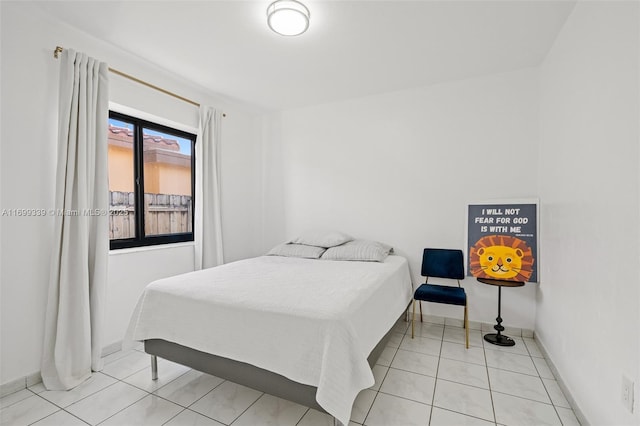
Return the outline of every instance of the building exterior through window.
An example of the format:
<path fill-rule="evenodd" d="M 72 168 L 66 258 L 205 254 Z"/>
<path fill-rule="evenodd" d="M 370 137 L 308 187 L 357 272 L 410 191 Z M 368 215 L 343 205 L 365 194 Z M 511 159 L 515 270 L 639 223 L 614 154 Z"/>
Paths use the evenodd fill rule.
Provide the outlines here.
<path fill-rule="evenodd" d="M 110 214 L 110 238 L 114 247 L 113 241 L 127 242 L 125 246 L 147 245 L 176 241 L 164 241 L 160 238 L 148 238 L 153 236 L 192 235 L 188 240 L 193 240 L 193 158 L 192 153 L 195 135 L 173 134 L 167 131 L 145 124 L 153 124 L 142 122 L 138 123 L 123 116 L 114 117 L 113 112 L 109 122 L 108 139 Z M 136 182 L 144 187 L 144 194 L 142 198 L 136 194 Z M 138 217 L 138 212 L 143 212 L 143 217 Z M 132 239 L 139 240 L 139 244 L 134 243 Z"/>

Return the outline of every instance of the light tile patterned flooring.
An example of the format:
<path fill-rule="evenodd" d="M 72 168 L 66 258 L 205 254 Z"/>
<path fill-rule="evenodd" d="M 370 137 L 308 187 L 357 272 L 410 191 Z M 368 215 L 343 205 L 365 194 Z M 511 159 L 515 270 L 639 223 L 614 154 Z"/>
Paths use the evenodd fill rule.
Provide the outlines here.
<path fill-rule="evenodd" d="M 392 338 L 373 370 L 376 382 L 372 388 L 362 391 L 354 404 L 350 425 L 389 426 L 422 425 L 503 425 L 507 426 L 544 425 L 580 425 L 534 340 L 515 336 L 516 346 L 508 348 L 499 347 L 483 342 L 481 330 L 470 330 L 470 349 L 464 349 L 464 329 L 447 325 L 430 323 L 416 323 L 416 338 L 412 340 L 409 323 L 400 322 L 394 326 Z M 46 391 L 41 383 L 0 399 L 0 417 L 2 425 L 167 425 L 231 425 L 235 426 L 280 425 L 312 426 L 334 424 L 329 416 L 312 409 L 164 360 L 159 359 L 159 380 L 150 380 L 150 358 L 139 349 L 126 352 L 119 352 L 105 357 L 105 369 L 83 384 L 68 392 Z"/>

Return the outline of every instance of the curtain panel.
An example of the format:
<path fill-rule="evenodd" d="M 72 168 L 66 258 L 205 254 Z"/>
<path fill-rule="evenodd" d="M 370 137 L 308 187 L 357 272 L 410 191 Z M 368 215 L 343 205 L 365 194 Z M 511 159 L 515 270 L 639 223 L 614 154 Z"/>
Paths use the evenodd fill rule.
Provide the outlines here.
<path fill-rule="evenodd" d="M 221 112 L 215 110 L 211 107 L 202 105 L 200 109 L 200 121 L 196 144 L 196 167 L 195 228 L 194 232 L 195 246 L 195 270 L 216 266 L 224 263 L 222 235 L 219 155 L 221 135 Z"/>
<path fill-rule="evenodd" d="M 58 153 L 55 198 L 56 215 L 55 221 L 41 373 L 45 387 L 50 390 L 68 390 L 90 377 L 91 372 L 103 369 L 101 355 L 109 241 L 108 236 L 108 182 L 107 159 L 108 103 L 108 65 L 67 48 L 62 52 L 60 67 L 58 132 Z"/>

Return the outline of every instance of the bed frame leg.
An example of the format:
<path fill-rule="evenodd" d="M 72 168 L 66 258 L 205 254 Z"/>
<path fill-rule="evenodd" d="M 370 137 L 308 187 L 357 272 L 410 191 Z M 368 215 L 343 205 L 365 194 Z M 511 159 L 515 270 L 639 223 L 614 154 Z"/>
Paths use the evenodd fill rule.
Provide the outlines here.
<path fill-rule="evenodd" d="M 333 425 L 336 426 L 344 426 L 339 420 L 334 417 L 333 418 Z"/>
<path fill-rule="evenodd" d="M 158 379 L 158 375 L 157 358 L 155 355 L 151 355 L 151 376 L 152 380 L 156 380 Z"/>

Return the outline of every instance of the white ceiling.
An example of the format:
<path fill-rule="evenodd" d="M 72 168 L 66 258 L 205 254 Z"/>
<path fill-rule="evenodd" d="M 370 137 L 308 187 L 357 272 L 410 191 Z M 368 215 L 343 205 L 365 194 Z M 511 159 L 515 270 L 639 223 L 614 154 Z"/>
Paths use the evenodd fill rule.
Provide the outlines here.
<path fill-rule="evenodd" d="M 272 0 L 250 1 L 55 1 L 38 3 L 46 12 L 76 27 L 221 95 L 268 109 L 285 109 L 404 89 L 535 66 L 541 62 L 576 2 L 563 0 L 441 1 L 337 1 L 303 0 L 311 12 L 310 31 L 298 37 L 284 37 L 271 32 L 266 25 L 266 9 Z"/>

